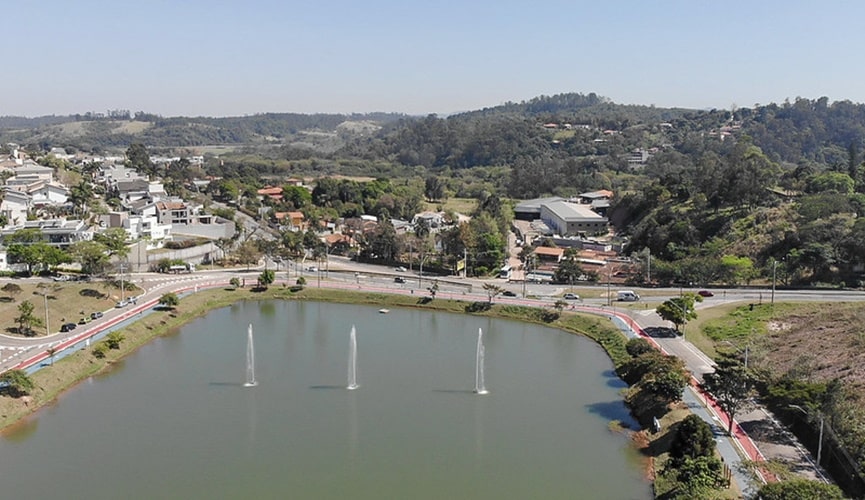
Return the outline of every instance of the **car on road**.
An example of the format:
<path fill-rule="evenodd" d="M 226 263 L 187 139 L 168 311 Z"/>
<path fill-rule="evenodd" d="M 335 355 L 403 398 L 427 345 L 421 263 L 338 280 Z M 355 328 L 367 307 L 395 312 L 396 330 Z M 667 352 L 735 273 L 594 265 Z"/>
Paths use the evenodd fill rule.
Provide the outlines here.
<path fill-rule="evenodd" d="M 53 280 L 57 282 L 63 282 L 68 281 L 72 278 L 68 275 L 60 275 L 53 277 Z"/>
<path fill-rule="evenodd" d="M 124 299 L 116 303 L 115 308 L 122 308 L 126 307 L 130 302 L 129 301 Z"/>
<path fill-rule="evenodd" d="M 80 325 L 85 325 L 89 323 L 93 319 L 88 316 L 85 316 L 81 318 L 78 323 Z"/>
<path fill-rule="evenodd" d="M 69 332 L 75 329 L 76 329 L 77 325 L 74 323 L 66 323 L 61 326 L 60 331 L 61 332 Z"/>
<path fill-rule="evenodd" d="M 307 271 L 312 272 L 317 272 L 318 270 L 319 269 L 315 266 L 309 266 L 308 268 L 307 266 Z"/>
<path fill-rule="evenodd" d="M 394 282 L 397 283 L 406 283 L 406 282 L 405 278 L 398 276 L 394 278 Z"/>
<path fill-rule="evenodd" d="M 708 290 L 700 290 L 697 294 L 703 297 L 713 297 L 714 295 L 714 293 Z"/>
<path fill-rule="evenodd" d="M 103 317 L 103 313 L 99 311 L 98 311 L 91 313 L 91 315 L 90 316 L 92 320 L 95 320 Z"/>
<path fill-rule="evenodd" d="M 566 300 L 580 300 L 580 299 L 579 295 L 572 293 L 567 293 L 562 297 Z"/>
<path fill-rule="evenodd" d="M 502 292 L 502 295 L 508 297 L 517 297 L 517 294 L 514 292 L 509 290 L 505 290 L 507 291 Z"/>
<path fill-rule="evenodd" d="M 408 270 L 405 267 L 401 266 L 395 268 L 395 271 L 401 272 L 405 272 Z"/>

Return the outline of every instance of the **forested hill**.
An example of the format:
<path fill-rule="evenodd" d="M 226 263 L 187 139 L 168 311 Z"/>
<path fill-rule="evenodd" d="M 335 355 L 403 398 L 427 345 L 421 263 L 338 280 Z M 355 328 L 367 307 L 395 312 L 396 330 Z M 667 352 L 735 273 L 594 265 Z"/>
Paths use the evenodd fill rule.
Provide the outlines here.
<path fill-rule="evenodd" d="M 237 117 L 166 117 L 140 112 L 133 115 L 124 109 L 107 113 L 29 118 L 9 116 L 0 117 L 0 139 L 3 143 L 14 142 L 35 150 L 53 147 L 67 147 L 87 151 L 114 148 L 124 149 L 133 143 L 139 142 L 155 148 L 169 148 L 229 144 L 233 145 L 288 144 L 302 139 L 303 133 L 337 134 L 342 131 L 350 134 L 357 131 L 372 132 L 384 125 L 404 118 L 408 115 L 393 113 L 325 114 L 268 113 Z M 344 124 L 356 125 L 340 128 Z"/>

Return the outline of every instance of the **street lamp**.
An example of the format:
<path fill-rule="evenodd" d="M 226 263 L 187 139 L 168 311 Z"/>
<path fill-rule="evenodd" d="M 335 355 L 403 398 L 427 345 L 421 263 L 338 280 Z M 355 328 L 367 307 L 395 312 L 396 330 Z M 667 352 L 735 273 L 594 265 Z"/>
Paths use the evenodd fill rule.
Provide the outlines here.
<path fill-rule="evenodd" d="M 673 305 L 680 310 L 683 314 L 682 339 L 686 339 L 685 338 L 687 319 L 687 314 L 686 310 L 682 306 L 675 302 L 676 301 L 672 299 L 665 302 Z"/>
<path fill-rule="evenodd" d="M 750 344 L 746 344 L 744 351 L 737 346 L 737 345 L 732 342 L 728 340 L 724 340 L 720 342 L 727 344 L 731 346 L 740 352 L 744 352 L 744 368 L 747 369 L 749 360 L 749 350 Z"/>
<path fill-rule="evenodd" d="M 823 440 L 824 422 L 824 417 L 822 412 L 818 412 L 819 422 L 820 420 L 820 426 L 818 442 L 818 450 L 816 460 L 818 466 L 820 466 L 821 462 Z M 798 410 L 810 418 L 810 413 L 803 409 L 800 405 L 790 404 L 787 407 Z"/>

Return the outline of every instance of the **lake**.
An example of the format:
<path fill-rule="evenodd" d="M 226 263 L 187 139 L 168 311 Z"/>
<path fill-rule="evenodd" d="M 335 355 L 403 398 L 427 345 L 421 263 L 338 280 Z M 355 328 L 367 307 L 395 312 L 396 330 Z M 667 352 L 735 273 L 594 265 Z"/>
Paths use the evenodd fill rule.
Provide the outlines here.
<path fill-rule="evenodd" d="M 609 430 L 612 419 L 633 424 L 618 392 L 625 386 L 614 374 L 607 354 L 590 340 L 536 325 L 473 316 L 397 309 L 381 315 L 372 307 L 296 301 L 244 302 L 212 312 L 168 336 L 158 338 L 124 360 L 110 373 L 89 379 L 0 439 L 3 474 L 0 489 L 4 498 L 352 498 L 371 499 L 394 498 L 554 498 L 651 499 L 651 485 L 641 477 L 640 459 L 625 435 Z M 486 395 L 474 395 L 477 329 L 484 330 Z M 358 390 L 346 391 L 350 330 L 356 326 Z M 243 387 L 246 375 L 247 325 L 254 329 L 256 387 Z"/>

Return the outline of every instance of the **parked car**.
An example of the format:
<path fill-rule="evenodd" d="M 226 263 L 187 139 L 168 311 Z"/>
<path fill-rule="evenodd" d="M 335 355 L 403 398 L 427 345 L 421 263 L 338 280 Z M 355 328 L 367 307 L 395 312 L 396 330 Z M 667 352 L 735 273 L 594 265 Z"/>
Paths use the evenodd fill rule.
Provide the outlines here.
<path fill-rule="evenodd" d="M 580 299 L 579 295 L 572 293 L 567 293 L 562 297 L 566 300 L 580 300 Z"/>
<path fill-rule="evenodd" d="M 85 325 L 92 321 L 92 318 L 88 316 L 85 316 L 81 318 L 78 323 L 80 325 Z"/>
<path fill-rule="evenodd" d="M 407 281 L 402 277 L 397 276 L 397 277 L 394 278 L 394 282 L 397 283 L 404 283 Z"/>
<path fill-rule="evenodd" d="M 708 290 L 700 290 L 697 294 L 703 297 L 713 297 L 714 295 L 714 293 Z"/>
<path fill-rule="evenodd" d="M 307 271 L 312 272 L 317 272 L 318 270 L 319 269 L 315 266 L 309 266 L 308 268 L 307 266 Z"/>
<path fill-rule="evenodd" d="M 123 308 L 130 304 L 128 300 L 121 300 L 116 303 L 115 308 Z"/>
<path fill-rule="evenodd" d="M 98 311 L 91 313 L 91 315 L 90 316 L 92 320 L 98 319 L 103 317 L 103 313 L 99 311 Z"/>
<path fill-rule="evenodd" d="M 59 282 L 63 282 L 68 281 L 72 278 L 68 275 L 58 275 L 53 278 L 54 281 Z"/>
<path fill-rule="evenodd" d="M 61 326 L 60 331 L 61 332 L 69 332 L 75 329 L 78 326 L 74 323 L 66 323 Z"/>
<path fill-rule="evenodd" d="M 408 270 L 405 267 L 401 266 L 395 268 L 395 271 L 401 272 L 405 272 Z"/>
<path fill-rule="evenodd" d="M 509 290 L 505 290 L 507 291 L 502 292 L 502 295 L 508 297 L 517 297 L 517 294 L 514 292 Z"/>

